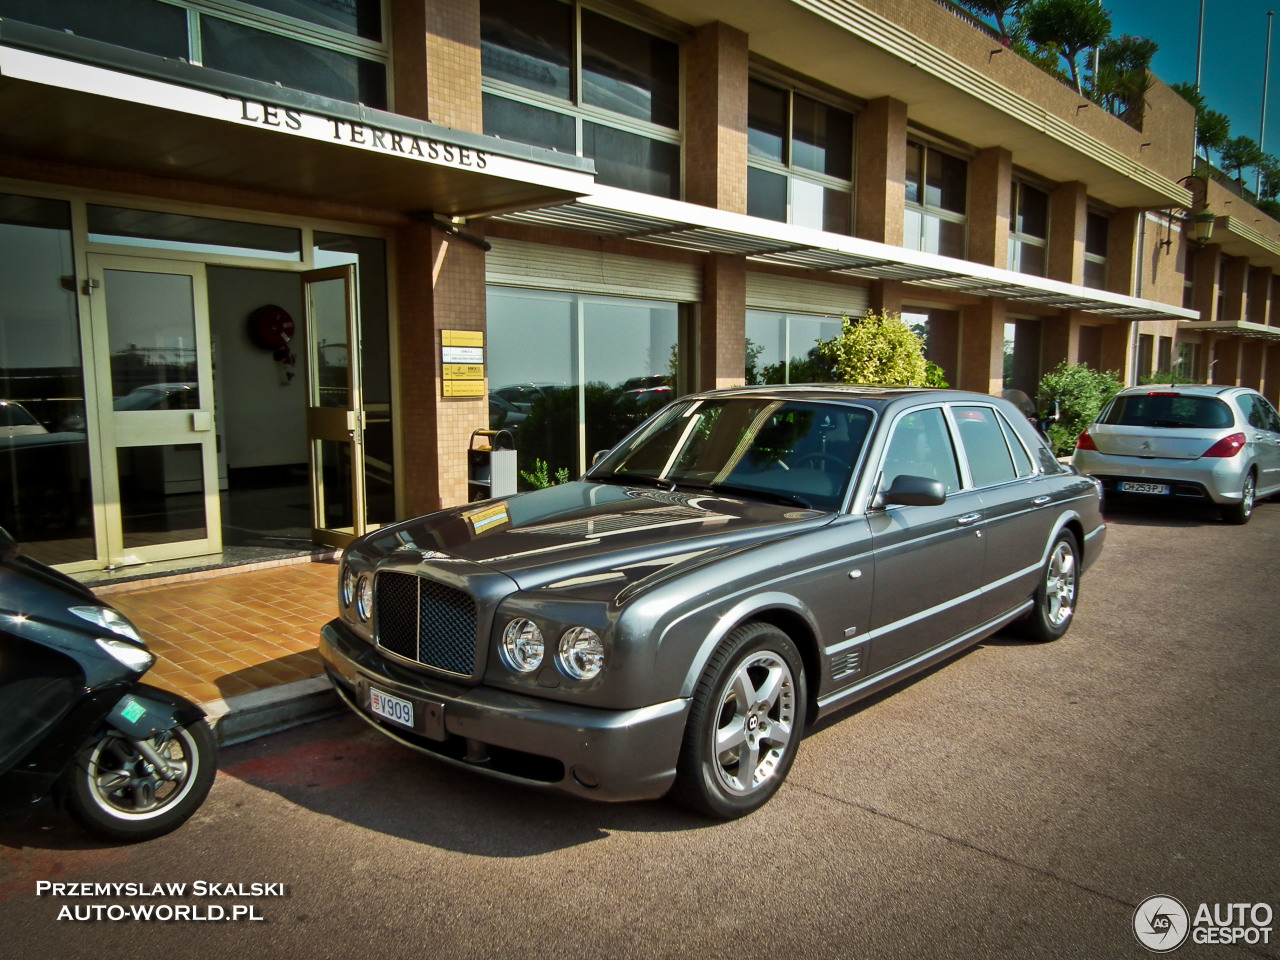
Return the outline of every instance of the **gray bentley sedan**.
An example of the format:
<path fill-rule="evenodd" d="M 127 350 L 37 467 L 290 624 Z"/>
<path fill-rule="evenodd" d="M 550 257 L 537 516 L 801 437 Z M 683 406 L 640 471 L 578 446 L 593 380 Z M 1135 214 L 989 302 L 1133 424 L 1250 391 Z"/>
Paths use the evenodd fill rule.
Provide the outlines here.
<path fill-rule="evenodd" d="M 405 746 L 495 777 L 610 801 L 667 795 L 712 817 L 739 817 L 765 804 L 786 777 L 808 723 L 949 657 L 1007 626 L 1037 641 L 1062 637 L 1072 622 L 1083 574 L 1101 551 L 1105 534 L 1097 482 L 1062 464 L 1012 404 L 983 394 L 919 389 L 792 385 L 711 391 L 673 401 L 607 453 L 577 482 L 455 508 L 377 530 L 355 541 L 342 556 L 338 618 L 324 626 L 320 648 L 335 689 L 360 716 Z"/>

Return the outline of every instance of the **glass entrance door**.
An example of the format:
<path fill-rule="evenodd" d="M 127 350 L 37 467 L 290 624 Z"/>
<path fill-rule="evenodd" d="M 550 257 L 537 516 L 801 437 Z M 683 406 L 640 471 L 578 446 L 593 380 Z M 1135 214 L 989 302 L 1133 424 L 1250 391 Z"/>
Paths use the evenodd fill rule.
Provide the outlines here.
<path fill-rule="evenodd" d="M 112 566 L 218 553 L 221 549 L 219 491 L 213 383 L 204 265 L 91 254 L 88 259 L 98 412 L 104 448 L 107 555 Z"/>
<path fill-rule="evenodd" d="M 355 265 L 345 265 L 304 273 L 306 311 L 304 345 L 308 400 L 307 423 L 312 478 L 313 540 L 341 548 L 366 530 L 364 483 L 364 414 L 358 362 L 359 324 Z"/>

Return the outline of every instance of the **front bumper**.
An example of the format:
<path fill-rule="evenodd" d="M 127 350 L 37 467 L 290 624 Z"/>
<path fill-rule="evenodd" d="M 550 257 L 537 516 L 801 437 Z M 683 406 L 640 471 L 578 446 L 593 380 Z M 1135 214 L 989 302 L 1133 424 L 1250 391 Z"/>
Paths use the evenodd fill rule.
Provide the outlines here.
<path fill-rule="evenodd" d="M 404 745 L 448 762 L 496 777 L 600 800 L 621 801 L 663 797 L 673 782 L 690 701 L 678 699 L 635 709 L 612 711 L 535 698 L 483 686 L 469 687 L 442 681 L 385 658 L 338 619 L 322 627 L 319 649 L 332 684 L 346 703 L 371 725 Z M 413 730 L 372 714 L 369 704 L 369 686 L 414 703 L 417 721 Z"/>
<path fill-rule="evenodd" d="M 1095 477 L 1102 482 L 1105 496 L 1128 496 L 1119 490 L 1119 484 L 1126 481 L 1163 484 L 1170 487 L 1168 498 L 1209 500 L 1218 505 L 1238 504 L 1242 497 L 1243 481 L 1251 463 L 1244 457 L 1187 460 L 1111 456 L 1093 451 L 1077 451 L 1072 462 L 1081 472 Z M 1157 499 L 1159 494 L 1133 494 L 1144 499 Z"/>

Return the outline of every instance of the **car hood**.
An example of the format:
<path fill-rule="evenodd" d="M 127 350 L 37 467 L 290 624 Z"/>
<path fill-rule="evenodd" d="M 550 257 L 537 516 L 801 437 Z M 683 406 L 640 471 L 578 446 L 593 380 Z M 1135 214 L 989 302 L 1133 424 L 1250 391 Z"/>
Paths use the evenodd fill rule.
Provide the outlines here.
<path fill-rule="evenodd" d="M 376 558 L 420 550 L 424 563 L 445 557 L 477 563 L 508 576 L 523 590 L 571 585 L 590 587 L 593 574 L 614 573 L 599 583 L 611 582 L 611 594 L 636 576 L 650 576 L 674 564 L 702 562 L 715 553 L 732 551 L 766 540 L 787 536 L 829 522 L 835 514 L 747 499 L 698 492 L 668 491 L 579 481 L 505 498 L 454 508 L 372 532 L 354 547 Z"/>

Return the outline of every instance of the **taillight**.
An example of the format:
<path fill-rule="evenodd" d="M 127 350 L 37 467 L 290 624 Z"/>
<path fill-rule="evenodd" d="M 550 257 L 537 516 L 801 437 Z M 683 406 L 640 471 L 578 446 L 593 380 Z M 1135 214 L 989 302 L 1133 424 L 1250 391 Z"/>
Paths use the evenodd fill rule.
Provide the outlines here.
<path fill-rule="evenodd" d="M 1097 448 L 1088 431 L 1084 430 L 1079 436 L 1076 443 L 1076 450 L 1096 451 Z"/>
<path fill-rule="evenodd" d="M 1242 450 L 1246 443 L 1246 436 L 1242 433 L 1236 433 L 1221 439 L 1211 446 L 1202 456 L 1208 458 L 1229 458 L 1234 456 Z"/>

